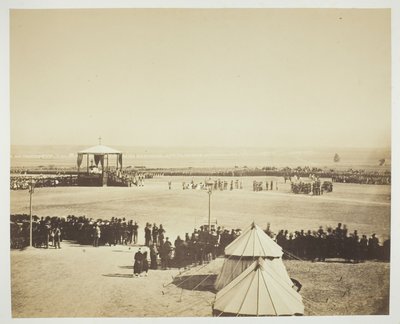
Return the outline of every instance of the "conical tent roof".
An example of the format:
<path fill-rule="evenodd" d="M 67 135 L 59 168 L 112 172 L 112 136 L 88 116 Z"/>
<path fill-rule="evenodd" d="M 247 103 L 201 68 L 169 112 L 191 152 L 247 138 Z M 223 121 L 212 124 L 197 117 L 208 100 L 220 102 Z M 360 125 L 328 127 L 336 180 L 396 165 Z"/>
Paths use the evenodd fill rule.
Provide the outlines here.
<path fill-rule="evenodd" d="M 247 316 L 274 316 L 295 315 L 304 314 L 304 307 L 301 296 L 284 281 L 271 270 L 263 259 L 259 258 L 241 274 L 221 290 L 217 293 L 214 304 L 214 311 L 228 315 L 228 314 Z"/>
<path fill-rule="evenodd" d="M 283 253 L 281 247 L 277 244 L 257 225 L 253 222 L 250 227 L 245 230 L 241 235 L 228 245 L 225 249 L 225 255 L 228 256 L 253 257 L 282 257 Z"/>

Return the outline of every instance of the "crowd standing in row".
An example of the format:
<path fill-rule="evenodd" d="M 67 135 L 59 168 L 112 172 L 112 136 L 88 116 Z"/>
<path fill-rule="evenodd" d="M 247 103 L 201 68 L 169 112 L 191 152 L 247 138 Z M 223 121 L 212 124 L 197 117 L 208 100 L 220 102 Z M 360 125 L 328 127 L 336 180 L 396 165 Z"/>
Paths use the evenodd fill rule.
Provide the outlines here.
<path fill-rule="evenodd" d="M 280 230 L 277 235 L 272 234 L 269 224 L 265 232 L 272 238 L 287 252 L 286 256 L 292 255 L 298 258 L 315 261 L 324 261 L 329 258 L 339 258 L 349 261 L 357 262 L 369 259 L 389 260 L 390 254 L 390 240 L 386 240 L 381 246 L 376 235 L 372 234 L 369 238 L 365 235 L 360 236 L 356 230 L 349 234 L 346 226 L 339 223 L 336 228 L 329 227 L 325 230 L 321 227 L 315 231 L 306 231 L 302 230 L 291 233 L 287 230 Z M 53 247 L 60 248 L 60 243 L 63 239 L 75 241 L 84 245 L 90 244 L 96 247 L 103 245 L 114 246 L 118 244 L 123 245 L 138 245 L 139 225 L 135 221 L 113 217 L 109 220 L 94 219 L 83 216 L 71 216 L 63 217 L 34 217 L 33 226 L 33 246 L 45 248 Z M 178 236 L 172 243 L 166 235 L 166 229 L 161 225 L 147 223 L 144 228 L 144 241 L 150 252 L 151 269 L 157 268 L 157 259 L 161 259 L 161 268 L 166 269 L 172 266 L 181 268 L 193 264 L 202 264 L 210 261 L 223 254 L 226 246 L 241 234 L 241 229 L 234 229 L 230 230 L 212 225 L 210 229 L 206 225 L 194 230 L 191 234 L 185 233 L 185 237 Z M 11 215 L 11 248 L 21 248 L 29 244 L 29 215 Z"/>
<path fill-rule="evenodd" d="M 270 190 L 271 191 L 275 189 L 276 190 L 278 190 L 278 182 L 276 181 L 267 181 L 269 180 L 265 181 L 265 189 L 266 191 Z M 263 181 L 258 181 L 254 180 L 253 183 L 253 191 L 262 191 L 264 190 L 264 186 Z"/>
<path fill-rule="evenodd" d="M 136 222 L 122 218 L 111 218 L 110 220 L 94 219 L 83 216 L 70 215 L 66 217 L 33 217 L 33 246 L 39 248 L 59 247 L 62 240 L 71 240 L 83 245 L 104 246 L 127 245 L 138 245 L 139 226 Z M 145 244 L 150 250 L 151 269 L 157 268 L 157 260 L 160 259 L 162 270 L 172 267 L 185 267 L 191 264 L 202 264 L 224 253 L 224 248 L 240 234 L 240 230 L 228 230 L 212 226 L 209 232 L 207 226 L 201 226 L 199 230 L 195 229 L 192 234 L 186 233 L 183 240 L 179 235 L 173 243 L 165 236 L 166 231 L 162 224 L 153 224 L 147 223 L 144 229 L 144 236 Z M 29 244 L 29 215 L 11 215 L 11 248 L 23 248 Z"/>
<path fill-rule="evenodd" d="M 266 231 L 284 250 L 299 258 L 314 261 L 324 261 L 329 258 L 339 258 L 348 261 L 358 262 L 370 259 L 378 259 L 389 260 L 390 256 L 390 240 L 386 240 L 381 247 L 375 233 L 372 234 L 369 238 L 365 235 L 359 236 L 358 231 L 356 230 L 349 234 L 346 226 L 339 223 L 336 228 L 328 227 L 325 231 L 321 225 L 318 230 L 314 231 L 309 230 L 306 232 L 302 230 L 291 233 L 287 230 L 280 230 L 276 236 L 272 234 L 269 228 Z"/>
<path fill-rule="evenodd" d="M 218 190 L 222 191 L 225 190 L 243 189 L 243 185 L 242 180 L 236 179 L 235 180 L 231 179 L 230 181 L 218 179 L 213 181 L 210 177 L 209 179 L 199 183 L 195 183 L 193 179 L 190 183 L 182 182 L 182 188 L 183 190 L 192 189 L 207 189 Z M 171 181 L 168 182 L 169 188 L 170 190 L 171 188 Z"/>

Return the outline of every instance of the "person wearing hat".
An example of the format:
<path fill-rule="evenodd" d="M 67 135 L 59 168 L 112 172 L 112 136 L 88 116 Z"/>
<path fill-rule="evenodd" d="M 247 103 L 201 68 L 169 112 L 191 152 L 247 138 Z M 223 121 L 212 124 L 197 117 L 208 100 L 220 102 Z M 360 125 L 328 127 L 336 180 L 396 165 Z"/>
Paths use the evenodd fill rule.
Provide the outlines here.
<path fill-rule="evenodd" d="M 172 245 L 167 236 L 166 240 L 162 246 L 160 246 L 161 251 L 160 249 L 161 266 L 163 270 L 166 270 L 168 268 L 170 268 L 170 263 L 172 256 Z"/>
<path fill-rule="evenodd" d="M 151 231 L 151 224 L 147 223 L 145 229 L 144 228 L 145 234 L 145 245 L 148 246 L 150 245 L 150 242 L 152 238 Z"/>
<path fill-rule="evenodd" d="M 139 226 L 138 226 L 137 222 L 135 222 L 132 228 L 133 234 L 133 240 L 134 244 L 137 244 L 138 234 L 138 230 Z"/>
<path fill-rule="evenodd" d="M 374 232 L 372 235 L 373 236 L 369 238 L 368 243 L 368 256 L 370 259 L 374 259 L 377 258 L 377 254 L 379 246 L 379 241 Z"/>
<path fill-rule="evenodd" d="M 151 260 L 150 264 L 150 268 L 154 270 L 156 270 L 158 266 L 157 263 L 157 259 L 158 251 L 156 246 L 153 241 L 153 243 L 150 247 L 150 260 Z"/>
<path fill-rule="evenodd" d="M 141 251 L 141 249 L 140 247 L 136 253 L 135 252 L 134 259 L 134 265 L 133 269 L 134 271 L 134 275 L 135 277 L 139 276 L 142 270 L 142 267 L 143 255 Z"/>
<path fill-rule="evenodd" d="M 153 225 L 152 231 L 152 235 L 153 243 L 157 245 L 158 239 L 159 230 L 155 222 Z"/>
<path fill-rule="evenodd" d="M 165 229 L 164 229 L 162 224 L 160 224 L 158 231 L 158 242 L 159 246 L 162 246 L 164 243 L 164 237 Z"/>

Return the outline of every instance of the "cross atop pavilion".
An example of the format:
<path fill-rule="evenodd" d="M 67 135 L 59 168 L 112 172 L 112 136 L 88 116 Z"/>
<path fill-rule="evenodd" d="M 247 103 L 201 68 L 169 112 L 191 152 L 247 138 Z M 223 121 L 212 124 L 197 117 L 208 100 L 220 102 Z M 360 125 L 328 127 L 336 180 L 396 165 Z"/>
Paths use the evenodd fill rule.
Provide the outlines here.
<path fill-rule="evenodd" d="M 102 141 L 101 135 L 98 139 L 99 141 L 99 145 L 101 145 L 101 139 Z"/>

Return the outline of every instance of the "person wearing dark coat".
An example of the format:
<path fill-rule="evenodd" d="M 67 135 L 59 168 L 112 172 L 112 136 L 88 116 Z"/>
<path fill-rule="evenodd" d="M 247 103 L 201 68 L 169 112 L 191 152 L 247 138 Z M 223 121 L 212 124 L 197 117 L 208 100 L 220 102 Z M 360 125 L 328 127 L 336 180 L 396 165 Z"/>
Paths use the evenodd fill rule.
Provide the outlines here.
<path fill-rule="evenodd" d="M 172 245 L 167 236 L 165 243 L 159 248 L 161 249 L 160 251 L 161 265 L 163 270 L 165 270 L 168 268 L 170 268 L 170 264 L 172 252 Z"/>
<path fill-rule="evenodd" d="M 157 245 L 158 239 L 159 230 L 155 223 L 153 225 L 152 231 L 152 235 L 153 243 Z"/>
<path fill-rule="evenodd" d="M 150 245 L 150 242 L 152 238 L 151 231 L 151 225 L 149 224 L 147 224 L 144 230 L 145 232 L 145 245 L 148 246 Z"/>
<path fill-rule="evenodd" d="M 133 268 L 134 272 L 134 276 L 136 276 L 136 277 L 140 274 L 142 270 L 143 260 L 143 255 L 141 251 L 141 248 L 139 248 L 138 252 L 135 253 L 134 258 L 134 266 Z"/>
<path fill-rule="evenodd" d="M 158 251 L 156 245 L 153 243 L 150 247 L 150 261 L 151 259 L 150 267 L 151 269 L 156 270 L 158 266 L 157 261 L 157 257 Z"/>
<path fill-rule="evenodd" d="M 145 251 L 142 255 L 142 267 L 141 272 L 144 272 L 145 274 L 146 277 L 148 274 L 149 264 L 148 266 L 147 253 L 149 252 Z"/>

